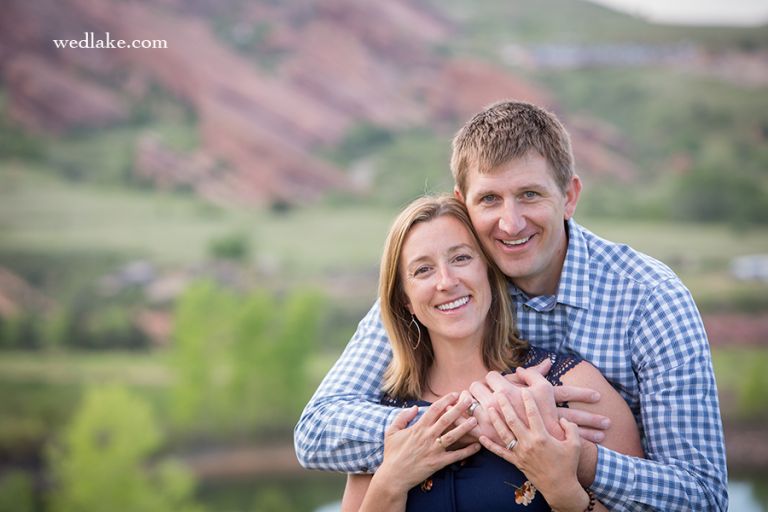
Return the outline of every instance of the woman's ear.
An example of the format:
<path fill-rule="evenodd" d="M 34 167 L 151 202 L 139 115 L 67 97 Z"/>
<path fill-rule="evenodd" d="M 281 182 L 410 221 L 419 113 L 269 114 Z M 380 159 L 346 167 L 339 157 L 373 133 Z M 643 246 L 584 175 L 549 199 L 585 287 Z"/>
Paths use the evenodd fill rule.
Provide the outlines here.
<path fill-rule="evenodd" d="M 411 314 L 412 315 L 414 315 L 414 311 L 412 306 L 410 302 L 406 302 L 406 307 Z"/>

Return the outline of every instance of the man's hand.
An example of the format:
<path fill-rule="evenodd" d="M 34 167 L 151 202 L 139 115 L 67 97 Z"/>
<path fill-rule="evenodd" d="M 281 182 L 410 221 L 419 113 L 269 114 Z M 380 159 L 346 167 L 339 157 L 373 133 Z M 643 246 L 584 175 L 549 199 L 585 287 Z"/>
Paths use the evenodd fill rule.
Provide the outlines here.
<path fill-rule="evenodd" d="M 578 426 L 579 435 L 585 440 L 595 443 L 601 443 L 605 438 L 605 432 L 610 426 L 610 419 L 605 416 L 567 407 L 557 406 L 558 417 L 564 418 Z M 600 399 L 600 394 L 593 389 L 575 386 L 564 385 L 554 387 L 554 395 L 555 401 L 558 405 L 570 402 L 597 403 Z M 548 359 L 538 365 L 527 369 L 518 368 L 517 372 L 505 376 L 510 384 L 519 386 L 529 384 L 525 377 L 532 370 L 543 376 L 547 375 L 551 367 L 551 363 Z M 537 397 L 537 404 L 541 407 Z"/>
<path fill-rule="evenodd" d="M 475 409 L 474 414 L 478 421 L 478 426 L 472 431 L 472 435 L 483 435 L 497 442 L 498 435 L 488 415 L 488 411 L 492 408 L 498 409 L 498 396 L 503 395 L 515 410 L 519 411 L 518 416 L 525 421 L 526 416 L 521 393 L 522 389 L 529 389 L 537 404 L 545 425 L 550 434 L 562 440 L 564 434 L 558 418 L 552 386 L 537 371 L 518 369 L 519 373 L 516 378 L 519 383 L 512 383 L 496 371 L 490 372 L 483 381 L 477 381 L 472 383 L 469 390 L 473 397 L 480 403 L 480 407 Z"/>
<path fill-rule="evenodd" d="M 490 372 L 486 377 L 486 384 L 497 394 L 501 394 L 506 397 L 515 410 L 519 418 L 526 422 L 527 416 L 521 393 L 522 389 L 528 389 L 536 403 L 544 425 L 549 433 L 559 440 L 564 439 L 564 432 L 560 423 L 555 402 L 554 387 L 535 369 L 518 368 L 515 373 L 516 378 L 522 384 L 513 384 L 497 372 Z"/>

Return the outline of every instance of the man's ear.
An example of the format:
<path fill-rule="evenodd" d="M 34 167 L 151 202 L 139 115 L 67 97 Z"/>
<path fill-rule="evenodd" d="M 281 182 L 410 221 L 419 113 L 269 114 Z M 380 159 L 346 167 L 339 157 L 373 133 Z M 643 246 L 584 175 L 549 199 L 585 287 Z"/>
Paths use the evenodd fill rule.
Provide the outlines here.
<path fill-rule="evenodd" d="M 578 175 L 574 175 L 571 180 L 565 192 L 565 201 L 564 216 L 565 220 L 569 220 L 574 215 L 582 187 L 582 183 Z"/>
<path fill-rule="evenodd" d="M 455 198 L 464 203 L 466 202 L 464 197 L 457 184 L 454 187 L 454 194 Z"/>

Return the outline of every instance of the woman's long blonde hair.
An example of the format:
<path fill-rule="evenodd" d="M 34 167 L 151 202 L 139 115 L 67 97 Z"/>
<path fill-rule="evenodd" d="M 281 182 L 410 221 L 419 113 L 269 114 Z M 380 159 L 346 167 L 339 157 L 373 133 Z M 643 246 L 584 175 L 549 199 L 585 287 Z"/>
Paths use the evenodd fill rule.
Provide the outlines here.
<path fill-rule="evenodd" d="M 451 216 L 463 224 L 472 236 L 487 267 L 492 299 L 486 322 L 482 346 L 483 361 L 488 369 L 502 371 L 518 366 L 527 351 L 528 343 L 518 337 L 505 277 L 488 256 L 478 238 L 464 205 L 452 196 L 445 195 L 434 197 L 427 196 L 417 199 L 404 209 L 393 222 L 386 240 L 380 270 L 379 294 L 382 320 L 390 340 L 393 352 L 393 358 L 385 374 L 383 391 L 391 396 L 406 399 L 419 399 L 428 388 L 427 378 L 428 370 L 434 361 L 434 354 L 428 331 L 408 310 L 400 268 L 400 260 L 404 242 L 414 225 L 430 221 L 442 216 Z"/>

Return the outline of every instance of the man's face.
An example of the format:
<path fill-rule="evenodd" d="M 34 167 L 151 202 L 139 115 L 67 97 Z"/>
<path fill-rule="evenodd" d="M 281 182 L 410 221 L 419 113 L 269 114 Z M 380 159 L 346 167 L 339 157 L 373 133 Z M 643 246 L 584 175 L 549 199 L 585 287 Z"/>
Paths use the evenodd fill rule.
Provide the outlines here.
<path fill-rule="evenodd" d="M 515 285 L 531 296 L 551 295 L 556 293 L 567 248 L 567 239 L 564 222 L 573 215 L 581 189 L 580 179 L 574 175 L 564 195 L 554 180 L 544 157 L 532 151 L 524 157 L 510 161 L 483 175 L 471 169 L 467 178 L 466 198 L 457 190 L 456 195 L 465 202 L 472 221 L 485 248 L 506 276 L 511 278 Z"/>

